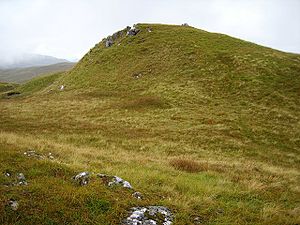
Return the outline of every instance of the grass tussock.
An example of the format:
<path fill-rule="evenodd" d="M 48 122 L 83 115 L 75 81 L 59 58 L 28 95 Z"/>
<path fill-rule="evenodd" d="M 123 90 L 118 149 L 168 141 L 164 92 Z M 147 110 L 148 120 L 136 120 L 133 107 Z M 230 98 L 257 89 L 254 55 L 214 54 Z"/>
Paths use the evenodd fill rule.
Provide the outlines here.
<path fill-rule="evenodd" d="M 209 170 L 208 169 L 208 163 L 200 163 L 190 159 L 185 159 L 179 158 L 177 159 L 173 159 L 170 161 L 170 165 L 171 165 L 176 169 L 182 171 L 184 171 L 190 173 L 195 173 L 205 171 Z"/>

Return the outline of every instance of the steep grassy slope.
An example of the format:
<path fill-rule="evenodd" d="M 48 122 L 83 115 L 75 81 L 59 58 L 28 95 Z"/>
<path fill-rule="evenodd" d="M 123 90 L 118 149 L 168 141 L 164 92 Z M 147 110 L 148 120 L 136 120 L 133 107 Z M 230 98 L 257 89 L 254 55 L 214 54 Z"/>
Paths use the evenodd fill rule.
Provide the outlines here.
<path fill-rule="evenodd" d="M 0 81 L 5 82 L 19 83 L 23 83 L 32 79 L 38 76 L 48 74 L 48 75 L 52 73 L 66 71 L 70 70 L 75 64 L 73 63 L 66 62 L 64 63 L 60 63 L 51 65 L 36 67 L 18 68 L 12 69 L 0 70 Z"/>
<path fill-rule="evenodd" d="M 8 90 L 12 90 L 18 86 L 18 85 L 15 84 L 5 83 L 0 82 L 0 93 L 10 91 Z"/>
<path fill-rule="evenodd" d="M 64 79 L 67 85 L 71 84 L 73 88 L 84 87 L 96 87 L 107 92 L 131 92 L 137 94 L 149 94 L 154 93 L 163 97 L 179 101 L 186 100 L 192 101 L 198 97 L 196 93 L 201 93 L 207 96 L 219 98 L 237 97 L 258 98 L 267 95 L 276 90 L 280 94 L 288 95 L 298 93 L 299 81 L 299 55 L 283 53 L 224 35 L 210 33 L 189 27 L 152 25 L 140 25 L 141 32 L 137 36 L 119 38 L 112 47 L 106 48 L 103 42 L 95 46 L 83 59 L 78 66 Z M 132 78 L 140 74 L 142 79 L 136 80 Z M 148 26 L 153 30 L 150 34 L 146 29 Z M 182 99 L 176 94 L 181 94 Z"/>
<path fill-rule="evenodd" d="M 224 35 L 211 33 L 184 26 L 175 26 L 139 24 L 141 31 L 135 36 L 129 37 L 124 35 L 118 38 L 113 46 L 106 48 L 104 41 L 96 45 L 70 72 L 37 79 L 17 88 L 21 96 L 0 99 L 0 134 L 2 169 L 15 169 L 15 164 L 8 163 L 15 157 L 23 166 L 19 168 L 32 180 L 29 195 L 21 194 L 27 192 L 1 190 L 3 194 L 0 210 L 4 210 L 4 203 L 13 195 L 20 200 L 20 214 L 16 223 L 25 223 L 29 218 L 36 223 L 42 222 L 27 207 L 42 212 L 44 220 L 50 224 L 63 222 L 76 224 L 76 218 L 82 218 L 81 223 L 92 224 L 99 223 L 118 224 L 132 205 L 164 205 L 172 209 L 176 217 L 175 224 L 195 224 L 195 218 L 202 224 L 299 224 L 300 196 L 300 125 L 299 121 L 300 111 L 300 56 L 270 49 Z M 135 188 L 146 195 L 143 201 L 134 201 L 130 194 L 119 189 L 111 190 L 93 183 L 85 189 L 72 186 L 68 178 L 83 170 L 106 173 L 120 176 L 131 182 Z M 42 152 L 51 151 L 56 157 L 55 162 L 41 162 L 39 166 L 33 165 L 31 160 L 25 161 L 20 155 L 30 147 Z M 96 215 L 88 211 L 90 195 L 109 206 L 109 210 L 97 211 Z M 57 202 L 54 210 L 40 196 L 30 200 L 30 196 L 38 196 L 39 190 L 52 203 Z M 14 214 L 6 214 L 1 220 L 8 223 Z M 64 171 L 55 176 L 50 172 L 62 167 Z M 53 192 L 47 191 L 49 183 L 53 188 Z M 34 199 L 42 199 L 38 206 Z M 29 170 L 41 166 L 39 171 Z M 59 89 L 61 85 L 65 85 L 63 92 Z M 49 181 L 40 177 L 50 176 Z"/>

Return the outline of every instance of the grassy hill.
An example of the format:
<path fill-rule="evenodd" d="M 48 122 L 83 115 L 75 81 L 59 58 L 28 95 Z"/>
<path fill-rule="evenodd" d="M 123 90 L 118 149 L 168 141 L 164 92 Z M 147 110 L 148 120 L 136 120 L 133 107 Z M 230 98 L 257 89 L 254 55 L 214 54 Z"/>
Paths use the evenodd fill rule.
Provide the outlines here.
<path fill-rule="evenodd" d="M 7 224 L 42 224 L 120 224 L 132 206 L 162 205 L 171 209 L 175 217 L 175 224 L 298 224 L 300 220 L 300 122 L 300 55 L 282 52 L 220 34 L 206 32 L 192 27 L 150 24 L 138 24 L 140 31 L 136 36 L 126 36 L 126 32 L 117 34 L 112 47 L 106 47 L 104 40 L 91 49 L 71 71 L 35 79 L 14 89 L 22 94 L 15 96 L 7 96 L 7 90 L 3 91 L 0 103 L 0 150 L 1 169 L 24 173 L 28 178 L 28 186 L 6 188 L 1 185 L 0 222 Z M 142 200 L 132 199 L 131 192 L 121 188 L 108 188 L 95 177 L 88 186 L 80 187 L 71 183 L 71 177 L 83 171 L 116 175 L 127 180 L 145 196 Z M 40 160 L 29 158 L 22 154 L 29 149 L 34 149 L 42 154 L 53 153 L 55 160 Z M 20 204 L 18 211 L 8 210 L 5 204 L 11 198 L 17 199 Z M 1 177 L 2 184 L 8 178 Z M 65 88 L 60 90 L 62 84 Z"/>
<path fill-rule="evenodd" d="M 66 62 L 64 63 L 60 63 L 51 65 L 36 67 L 19 68 L 9 69 L 0 69 L 0 81 L 3 82 L 19 83 L 23 83 L 38 76 L 59 72 L 70 70 L 75 64 L 73 63 Z"/>

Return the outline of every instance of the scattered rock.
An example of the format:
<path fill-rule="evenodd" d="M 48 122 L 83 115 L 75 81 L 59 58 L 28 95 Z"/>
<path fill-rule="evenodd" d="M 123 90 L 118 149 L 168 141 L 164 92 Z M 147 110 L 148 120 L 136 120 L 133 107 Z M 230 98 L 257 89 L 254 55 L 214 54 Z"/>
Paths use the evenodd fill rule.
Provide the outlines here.
<path fill-rule="evenodd" d="M 148 27 L 147 30 L 147 31 L 151 33 L 152 31 L 152 29 Z"/>
<path fill-rule="evenodd" d="M 73 180 L 80 185 L 83 186 L 88 184 L 90 180 L 90 173 L 88 172 L 82 172 L 73 177 Z"/>
<path fill-rule="evenodd" d="M 142 75 L 142 73 L 136 73 L 132 75 L 135 79 L 139 79 Z"/>
<path fill-rule="evenodd" d="M 130 29 L 127 33 L 128 34 L 126 35 L 133 36 L 137 35 L 140 31 L 139 29 L 134 27 L 135 28 Z"/>
<path fill-rule="evenodd" d="M 167 208 L 162 206 L 149 206 L 147 207 L 135 207 L 131 208 L 130 213 L 130 215 L 124 220 L 122 224 L 125 225 L 157 225 L 155 224 L 171 225 L 174 219 L 172 212 Z"/>
<path fill-rule="evenodd" d="M 8 205 L 13 211 L 17 211 L 18 207 L 19 207 L 19 203 L 15 200 L 14 199 L 10 199 L 8 203 Z"/>
<path fill-rule="evenodd" d="M 139 192 L 135 192 L 131 195 L 135 198 L 138 199 L 142 199 L 143 197 L 143 195 Z"/>
<path fill-rule="evenodd" d="M 44 157 L 40 154 L 38 153 L 34 150 L 30 150 L 26 152 L 24 152 L 24 156 L 25 155 L 29 157 L 33 157 L 39 159 L 43 159 Z"/>
<path fill-rule="evenodd" d="M 54 157 L 51 152 L 49 153 L 48 154 L 48 158 L 51 160 L 55 159 L 54 158 Z"/>
<path fill-rule="evenodd" d="M 11 177 L 12 175 L 12 173 L 8 170 L 7 169 L 4 173 L 5 176 L 7 177 Z"/>
<path fill-rule="evenodd" d="M 104 174 L 99 174 L 96 176 L 100 177 L 105 184 L 110 187 L 115 186 L 123 186 L 124 188 L 133 189 L 131 185 L 128 181 L 124 180 L 121 178 L 117 176 L 111 176 Z"/>
<path fill-rule="evenodd" d="M 63 91 L 65 87 L 64 85 L 61 85 L 60 88 L 61 91 Z"/>
<path fill-rule="evenodd" d="M 201 224 L 201 218 L 199 217 L 195 217 L 194 220 L 194 224 Z"/>
<path fill-rule="evenodd" d="M 25 177 L 23 173 L 18 173 L 14 175 L 13 173 L 7 170 L 4 172 L 4 176 L 8 177 L 9 179 L 10 177 L 10 182 L 4 183 L 4 186 L 8 187 L 15 186 L 19 186 L 28 185 L 28 182 L 27 182 Z"/>
<path fill-rule="evenodd" d="M 182 26 L 189 26 L 189 24 L 187 23 L 183 23 Z"/>
<path fill-rule="evenodd" d="M 25 177 L 23 173 L 18 173 L 17 176 L 17 186 L 28 185 L 28 184 Z"/>
<path fill-rule="evenodd" d="M 113 44 L 114 43 L 112 37 L 110 36 L 106 39 L 105 46 L 107 47 L 111 47 Z"/>
<path fill-rule="evenodd" d="M 47 158 L 51 160 L 55 159 L 54 158 L 53 154 L 50 151 L 47 155 L 43 155 L 39 153 L 34 150 L 31 150 L 24 152 L 24 156 L 25 155 L 28 157 L 33 157 L 39 159 L 43 159 Z"/>

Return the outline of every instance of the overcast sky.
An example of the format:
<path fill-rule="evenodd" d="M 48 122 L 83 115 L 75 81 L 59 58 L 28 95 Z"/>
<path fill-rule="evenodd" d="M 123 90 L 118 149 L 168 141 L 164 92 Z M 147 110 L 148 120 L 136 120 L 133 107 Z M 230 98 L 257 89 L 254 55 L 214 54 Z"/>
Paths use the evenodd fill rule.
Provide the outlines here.
<path fill-rule="evenodd" d="M 22 52 L 43 54 L 68 59 L 81 58 L 84 54 L 104 37 L 128 25 L 132 25 L 139 22 L 177 24 L 187 23 L 195 27 L 209 31 L 223 33 L 274 48 L 286 51 L 300 53 L 300 0 L 125 0 L 22 0 L 0 0 L 0 60 Z"/>

